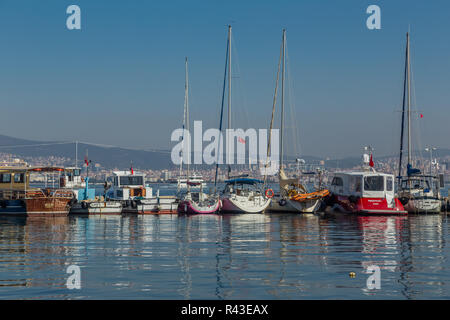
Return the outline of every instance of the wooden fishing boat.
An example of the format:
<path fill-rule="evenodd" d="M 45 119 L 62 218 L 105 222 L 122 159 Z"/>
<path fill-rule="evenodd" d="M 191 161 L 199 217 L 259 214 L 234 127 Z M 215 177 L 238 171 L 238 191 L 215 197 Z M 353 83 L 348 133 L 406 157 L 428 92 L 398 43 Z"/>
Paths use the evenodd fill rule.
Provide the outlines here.
<path fill-rule="evenodd" d="M 59 189 L 49 189 L 31 191 L 27 191 L 25 199 L 26 211 L 28 216 L 67 216 L 69 213 L 71 205 L 74 199 L 74 194 L 71 190 Z"/>
<path fill-rule="evenodd" d="M 61 167 L 42 167 L 20 166 L 13 166 L 9 167 L 0 167 L 0 214 L 5 215 L 52 216 L 65 216 L 69 214 L 70 206 L 76 200 L 74 193 L 70 190 L 55 188 L 34 188 L 30 187 L 30 174 L 59 174 L 65 170 Z"/>

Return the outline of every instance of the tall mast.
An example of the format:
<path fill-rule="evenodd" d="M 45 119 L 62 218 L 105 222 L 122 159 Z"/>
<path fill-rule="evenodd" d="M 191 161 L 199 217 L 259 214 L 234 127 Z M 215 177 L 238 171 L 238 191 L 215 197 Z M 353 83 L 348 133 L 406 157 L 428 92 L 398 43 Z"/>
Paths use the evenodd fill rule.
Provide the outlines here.
<path fill-rule="evenodd" d="M 228 129 L 231 129 L 231 31 L 232 33 L 231 25 L 229 25 L 228 28 Z M 231 169 L 230 164 L 228 164 L 228 179 Z"/>
<path fill-rule="evenodd" d="M 76 141 L 75 144 L 76 149 L 75 156 L 75 168 L 77 168 L 78 158 L 78 141 Z"/>
<path fill-rule="evenodd" d="M 188 69 L 188 60 L 186 56 L 185 61 L 185 98 L 186 126 L 188 133 L 190 128 L 189 123 L 189 97 L 188 99 L 189 94 L 189 90 Z M 189 185 L 188 183 L 189 181 L 190 161 L 187 161 L 187 188 L 189 192 Z M 189 160 L 191 156 L 191 151 L 189 146 L 188 151 L 189 151 L 188 158 Z"/>
<path fill-rule="evenodd" d="M 228 27 L 228 129 L 231 129 L 231 33 L 232 29 L 230 24 Z"/>
<path fill-rule="evenodd" d="M 405 107 L 407 86 L 408 58 L 408 46 L 406 46 L 405 53 L 404 77 L 403 89 L 402 110 L 401 130 L 400 141 L 399 165 L 398 172 L 398 181 L 400 187 L 402 172 L 402 165 L 403 151 L 404 133 L 405 111 Z"/>
<path fill-rule="evenodd" d="M 224 76 L 223 82 L 223 86 L 221 104 L 221 108 L 219 126 L 219 131 L 222 135 L 223 114 L 224 112 L 224 107 L 225 91 L 227 75 L 228 66 L 229 46 L 229 41 L 227 41 L 227 46 Z M 221 146 L 222 138 L 221 140 L 219 136 L 218 146 L 217 157 L 215 172 L 214 185 L 214 193 L 216 193 L 217 180 L 219 163 L 219 153 L 222 147 L 224 146 Z M 229 25 L 229 33 L 230 31 L 231 25 L 230 27 Z"/>
<path fill-rule="evenodd" d="M 411 104 L 410 83 L 410 54 L 409 35 L 409 31 L 407 34 L 407 69 L 408 89 L 408 94 L 407 98 L 408 106 L 408 165 L 412 165 L 411 162 Z"/>
<path fill-rule="evenodd" d="M 281 123 L 280 128 L 281 132 L 280 137 L 280 170 L 282 169 L 283 165 L 283 146 L 284 126 L 284 96 L 285 88 L 284 90 L 285 74 L 285 54 L 286 56 L 285 49 L 286 35 L 286 31 L 287 30 L 283 29 L 282 38 L 282 66 L 281 97 Z"/>

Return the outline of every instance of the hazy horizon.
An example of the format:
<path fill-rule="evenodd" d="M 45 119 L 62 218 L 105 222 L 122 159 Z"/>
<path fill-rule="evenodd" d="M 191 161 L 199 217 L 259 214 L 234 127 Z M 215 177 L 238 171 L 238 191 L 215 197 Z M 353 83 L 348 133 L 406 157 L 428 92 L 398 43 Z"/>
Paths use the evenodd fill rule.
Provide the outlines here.
<path fill-rule="evenodd" d="M 103 1 L 0 1 L 0 35 L 3 45 L 0 54 L 0 105 L 5 115 L 1 119 L 1 134 L 23 139 L 46 141 L 84 141 L 127 148 L 169 150 L 176 144 L 170 142 L 171 131 L 182 126 L 184 95 L 184 57 L 189 58 L 191 121 L 202 120 L 204 129 L 218 126 L 228 23 L 233 27 L 232 59 L 233 77 L 233 128 L 267 128 L 270 120 L 282 29 L 287 27 L 288 67 L 289 78 L 286 94 L 287 154 L 339 158 L 360 156 L 364 145 L 372 145 L 378 157 L 398 153 L 404 64 L 405 34 L 411 29 L 411 56 L 415 113 L 413 117 L 414 148 L 418 150 L 430 145 L 450 150 L 448 123 L 450 94 L 448 87 L 450 76 L 450 26 L 447 21 L 450 3 L 443 1 L 424 2 L 416 1 L 354 1 L 323 3 L 315 1 L 292 2 L 287 1 L 229 2 L 188 1 L 152 2 L 131 1 L 118 3 Z M 82 30 L 67 30 L 66 25 L 66 7 L 76 3 L 81 9 Z M 381 9 L 381 30 L 368 30 L 366 26 L 366 7 L 376 3 Z"/>

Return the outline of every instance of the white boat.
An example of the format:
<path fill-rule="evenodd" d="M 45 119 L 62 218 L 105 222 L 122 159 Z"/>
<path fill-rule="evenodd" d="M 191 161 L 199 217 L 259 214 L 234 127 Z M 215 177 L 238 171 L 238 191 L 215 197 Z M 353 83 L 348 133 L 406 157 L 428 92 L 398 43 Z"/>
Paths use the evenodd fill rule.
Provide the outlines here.
<path fill-rule="evenodd" d="M 222 205 L 221 212 L 254 213 L 258 213 L 262 212 L 267 208 L 271 201 L 271 198 L 266 196 L 266 195 L 261 188 L 263 181 L 249 178 L 236 178 L 225 181 L 226 185 L 220 197 Z M 227 53 L 226 69 L 224 79 L 227 77 L 228 81 L 228 129 L 231 129 L 231 25 L 228 28 Z M 222 95 L 222 102 L 221 115 L 223 114 L 224 100 L 224 94 Z M 218 162 L 216 165 L 216 170 L 215 187 L 217 180 L 217 174 Z M 220 130 L 222 130 L 222 116 L 221 117 L 220 126 Z M 225 94 L 225 81 L 224 81 L 223 92 Z"/>
<path fill-rule="evenodd" d="M 267 197 L 262 189 L 263 181 L 249 178 L 236 178 L 225 181 L 226 185 L 221 197 L 222 205 L 221 212 L 226 213 L 260 213 L 266 210 L 271 202 L 271 198 Z"/>
<path fill-rule="evenodd" d="M 188 161 L 187 166 L 187 171 L 186 178 L 179 178 L 178 183 L 178 194 L 180 194 L 184 188 L 186 191 L 181 197 L 177 210 L 181 214 L 211 214 L 217 212 L 219 209 L 220 203 L 220 198 L 216 194 L 210 195 L 204 192 L 203 189 L 206 185 L 201 177 L 194 174 L 190 176 L 190 165 Z M 185 64 L 185 95 L 183 125 L 189 132 L 189 98 L 188 61 L 186 57 Z M 180 167 L 180 177 L 181 175 L 183 162 L 181 160 Z"/>
<path fill-rule="evenodd" d="M 407 34 L 405 65 L 405 78 L 403 92 L 403 102 L 401 131 L 399 165 L 398 186 L 398 196 L 404 207 L 410 213 L 440 213 L 441 207 L 441 202 L 439 189 L 439 185 L 437 177 L 432 176 L 431 171 L 429 176 L 422 174 L 420 170 L 413 168 L 412 163 L 411 119 L 411 91 L 410 66 L 409 33 Z M 403 136 L 405 117 L 405 103 L 407 106 L 407 125 L 408 130 L 407 134 L 408 140 L 408 154 L 406 171 L 406 175 L 402 177 Z"/>
<path fill-rule="evenodd" d="M 145 184 L 145 175 L 142 173 L 136 172 L 129 170 L 131 171 L 114 171 L 112 177 L 110 177 L 110 184 L 107 188 L 106 193 L 107 200 L 120 201 L 123 207 L 122 213 L 154 214 L 177 213 L 178 202 L 176 196 L 159 196 L 159 189 L 154 197 L 152 187 Z"/>
<path fill-rule="evenodd" d="M 192 174 L 188 176 L 190 177 L 182 176 L 177 179 L 177 189 L 180 190 L 184 190 L 188 189 L 188 181 L 192 183 L 189 187 L 189 188 L 194 189 L 206 188 L 207 185 L 202 176 L 195 173 Z"/>
<path fill-rule="evenodd" d="M 90 215 L 103 214 L 122 214 L 122 205 L 120 201 L 105 201 L 101 199 L 96 200 L 84 201 L 78 202 L 72 205 L 70 212 L 70 214 L 86 214 Z"/>

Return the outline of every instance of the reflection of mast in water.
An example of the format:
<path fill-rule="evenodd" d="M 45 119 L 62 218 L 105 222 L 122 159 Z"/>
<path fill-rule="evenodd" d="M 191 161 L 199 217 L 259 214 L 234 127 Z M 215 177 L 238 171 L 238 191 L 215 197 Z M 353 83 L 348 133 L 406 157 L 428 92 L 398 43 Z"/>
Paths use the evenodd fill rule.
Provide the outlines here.
<path fill-rule="evenodd" d="M 178 291 L 185 299 L 191 299 L 192 285 L 193 281 L 192 276 L 198 274 L 192 268 L 192 260 L 196 264 L 203 259 L 196 259 L 200 256 L 205 254 L 208 256 L 212 256 L 206 251 L 213 250 L 217 250 L 217 244 L 212 249 L 209 244 L 210 239 L 219 235 L 221 216 L 213 215 L 195 215 L 191 216 L 179 216 L 177 219 L 177 230 L 176 234 L 177 254 L 177 260 L 181 270 L 182 275 L 180 279 L 182 286 Z M 205 245 L 196 245 L 196 243 L 205 243 Z"/>
<path fill-rule="evenodd" d="M 321 223 L 326 223 L 326 220 L 322 220 L 319 216 L 310 214 L 302 214 L 300 215 L 277 215 L 272 218 L 272 223 L 277 217 L 279 224 L 279 228 L 278 232 L 271 232 L 271 234 L 279 234 L 281 247 L 279 253 L 280 265 L 281 267 L 279 285 L 283 285 L 285 282 L 284 278 L 285 274 L 286 260 L 292 257 L 296 259 L 299 264 L 309 263 L 314 265 L 319 264 L 328 265 L 327 257 L 328 249 L 327 227 Z M 293 285 L 300 290 L 304 286 L 300 279 Z M 272 242 L 279 239 L 271 239 Z M 311 256 L 311 252 L 317 253 Z"/>
<path fill-rule="evenodd" d="M 404 286 L 403 293 L 407 290 L 407 284 L 404 282 L 407 277 L 408 269 L 410 265 L 409 256 L 409 243 L 408 234 L 404 232 L 408 222 L 408 217 L 368 216 L 358 216 L 358 222 L 362 232 L 362 253 L 366 255 L 362 258 L 368 258 L 368 260 L 363 260 L 362 265 L 365 271 L 370 266 L 375 265 L 380 267 L 381 271 L 400 272 L 400 279 L 397 281 Z M 371 291 L 363 287 L 363 293 L 368 293 Z M 386 259 L 386 255 L 391 256 L 391 259 Z"/>
<path fill-rule="evenodd" d="M 191 299 L 192 283 L 190 266 L 189 259 L 188 249 L 189 245 L 189 238 L 190 228 L 188 216 L 179 216 L 177 220 L 177 231 L 176 235 L 177 251 L 177 259 L 180 266 L 181 271 L 181 275 L 180 282 L 182 283 L 182 287 L 177 291 L 182 295 L 184 299 L 189 300 Z"/>
<path fill-rule="evenodd" d="M 437 271 L 446 269 L 445 237 L 443 229 L 443 215 L 416 215 L 410 216 L 409 230 L 410 242 L 410 257 L 411 272 L 415 272 L 426 273 L 431 275 Z M 436 296 L 441 296 L 448 295 L 444 287 L 445 283 L 441 280 L 429 278 L 427 275 L 427 279 L 416 279 L 410 280 L 409 285 L 406 289 L 408 295 L 414 298 L 421 298 L 418 294 L 424 294 L 423 289 L 418 286 L 428 286 L 437 291 Z M 409 275 L 409 279 L 420 276 L 418 274 Z"/>

